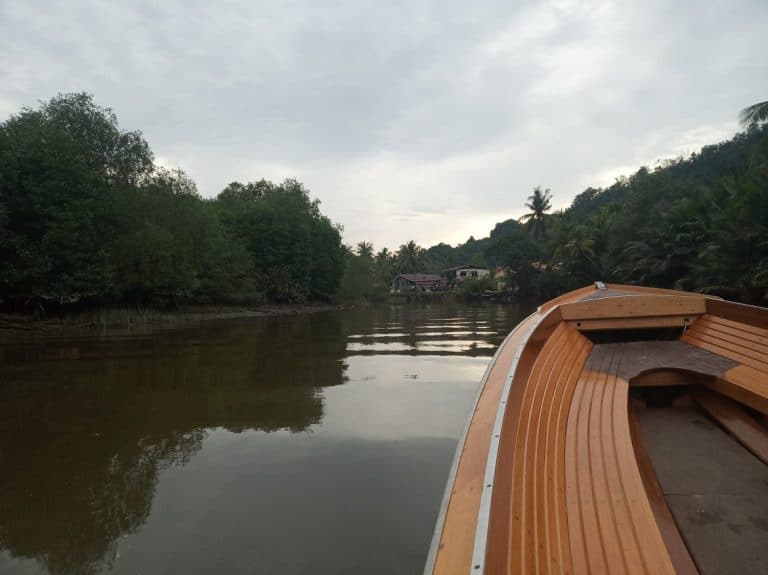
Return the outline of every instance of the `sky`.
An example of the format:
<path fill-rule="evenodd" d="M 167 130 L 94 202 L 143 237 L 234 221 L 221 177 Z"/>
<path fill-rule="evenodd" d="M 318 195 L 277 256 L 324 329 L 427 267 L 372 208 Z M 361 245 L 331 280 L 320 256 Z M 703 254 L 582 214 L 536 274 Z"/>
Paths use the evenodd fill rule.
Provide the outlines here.
<path fill-rule="evenodd" d="M 730 137 L 738 130 L 738 110 L 768 98 L 768 3 L 764 0 L 611 0 L 489 1 L 427 0 L 419 2 L 353 0 L 209 1 L 0 0 L 0 122 L 19 110 L 62 93 L 87 91 L 98 104 L 115 110 L 122 129 L 142 131 L 161 165 L 182 169 L 195 180 L 202 196 L 213 197 L 231 181 L 300 179 L 321 204 L 322 212 L 344 227 L 344 242 L 372 241 L 377 250 L 413 240 L 425 247 L 441 242 L 455 244 L 486 236 L 496 222 L 522 216 L 526 199 L 536 185 L 551 189 L 555 209 L 564 208 L 584 188 L 610 185 L 619 176 Z"/>

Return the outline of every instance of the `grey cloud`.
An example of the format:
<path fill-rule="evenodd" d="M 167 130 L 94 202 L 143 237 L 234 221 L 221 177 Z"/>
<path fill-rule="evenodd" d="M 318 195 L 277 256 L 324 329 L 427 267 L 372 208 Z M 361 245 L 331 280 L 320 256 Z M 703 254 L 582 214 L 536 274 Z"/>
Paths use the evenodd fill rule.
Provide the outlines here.
<path fill-rule="evenodd" d="M 768 82 L 763 54 L 768 46 L 762 27 L 768 16 L 768 5 L 759 0 L 670 3 L 659 0 L 553 0 L 545 2 L 437 2 L 312 1 L 268 2 L 139 1 L 115 3 L 0 0 L 0 114 L 64 91 L 92 91 L 100 103 L 113 107 L 125 128 L 141 128 L 160 160 L 181 165 L 198 181 L 202 194 L 213 195 L 232 179 L 300 177 L 321 200 L 328 215 L 344 224 L 347 241 L 369 240 L 393 247 L 405 240 L 455 242 L 484 235 L 495 221 L 519 215 L 526 196 L 536 184 L 552 188 L 558 206 L 589 185 L 607 184 L 620 166 L 633 167 L 734 132 L 739 108 L 766 97 Z"/>

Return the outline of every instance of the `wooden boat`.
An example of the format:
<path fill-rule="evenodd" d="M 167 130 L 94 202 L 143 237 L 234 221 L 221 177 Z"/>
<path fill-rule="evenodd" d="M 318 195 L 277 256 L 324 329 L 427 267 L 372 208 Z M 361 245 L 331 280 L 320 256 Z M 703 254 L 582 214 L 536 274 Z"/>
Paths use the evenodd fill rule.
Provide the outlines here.
<path fill-rule="evenodd" d="M 514 329 L 499 348 L 486 373 L 454 461 L 425 570 L 426 575 L 534 573 L 768 573 L 768 310 L 692 293 L 597 283 L 547 302 Z"/>

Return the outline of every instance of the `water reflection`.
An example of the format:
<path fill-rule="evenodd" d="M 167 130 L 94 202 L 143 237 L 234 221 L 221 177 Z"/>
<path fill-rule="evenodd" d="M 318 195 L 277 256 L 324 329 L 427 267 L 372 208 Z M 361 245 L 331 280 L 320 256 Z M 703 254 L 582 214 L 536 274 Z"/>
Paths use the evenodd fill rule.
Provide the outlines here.
<path fill-rule="evenodd" d="M 139 336 L 54 338 L 3 344 L 0 368 L 0 573 L 201 572 L 254 572 L 306 573 L 419 572 L 455 442 L 488 356 L 518 316 L 503 307 L 400 307 L 221 323 Z M 393 330 L 389 337 L 379 344 L 381 330 Z"/>
<path fill-rule="evenodd" d="M 414 341 L 392 342 L 379 342 L 373 343 L 355 342 L 347 344 L 347 351 L 351 354 L 357 353 L 379 354 L 395 353 L 426 354 L 424 353 L 447 355 L 451 354 L 466 355 L 478 355 L 480 350 L 495 350 L 495 345 L 485 342 L 479 342 L 473 339 L 467 339 L 428 341 L 424 343 L 414 338 Z"/>
<path fill-rule="evenodd" d="M 452 315 L 457 311 L 444 306 L 432 307 L 404 307 L 390 308 L 388 317 L 373 324 L 359 326 L 361 331 L 348 336 L 347 352 L 351 355 L 357 354 L 376 355 L 392 354 L 403 355 L 459 355 L 482 356 L 491 354 L 498 344 L 499 326 L 506 326 L 508 308 L 503 307 L 483 308 L 461 308 L 462 315 Z M 440 317 L 441 312 L 451 314 L 449 317 Z"/>

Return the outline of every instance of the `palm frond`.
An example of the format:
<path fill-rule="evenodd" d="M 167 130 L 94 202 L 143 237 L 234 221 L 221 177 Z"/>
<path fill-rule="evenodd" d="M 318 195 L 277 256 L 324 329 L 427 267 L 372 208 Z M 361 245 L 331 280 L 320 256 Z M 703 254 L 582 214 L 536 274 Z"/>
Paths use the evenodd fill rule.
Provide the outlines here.
<path fill-rule="evenodd" d="M 740 113 L 739 118 L 742 125 L 747 126 L 753 124 L 760 123 L 768 121 L 768 101 L 763 101 L 745 108 Z"/>

